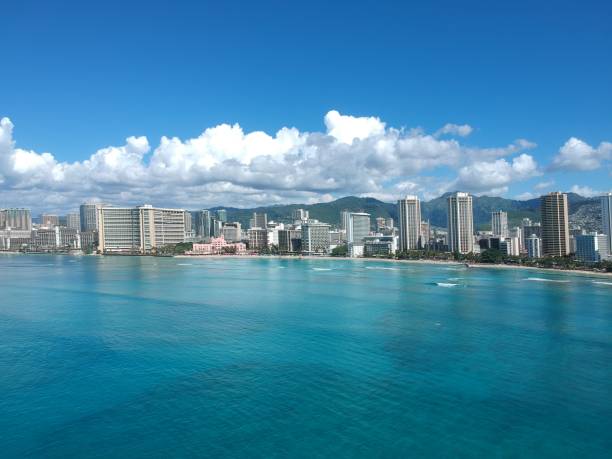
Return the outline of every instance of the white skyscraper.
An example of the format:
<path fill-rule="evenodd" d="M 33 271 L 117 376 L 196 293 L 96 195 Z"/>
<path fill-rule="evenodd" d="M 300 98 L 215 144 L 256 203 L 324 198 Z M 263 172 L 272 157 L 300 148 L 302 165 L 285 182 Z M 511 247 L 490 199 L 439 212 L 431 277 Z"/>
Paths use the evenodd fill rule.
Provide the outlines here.
<path fill-rule="evenodd" d="M 612 254 L 612 193 L 608 193 L 601 197 L 601 204 L 602 224 L 603 234 L 606 234 L 608 249 L 608 253 Z"/>
<path fill-rule="evenodd" d="M 421 215 L 420 202 L 417 196 L 406 196 L 407 198 L 398 200 L 398 209 L 400 236 L 399 243 L 399 250 L 404 251 L 418 249 L 419 247 L 421 232 Z"/>
<path fill-rule="evenodd" d="M 491 228 L 493 235 L 503 238 L 509 237 L 508 223 L 507 216 L 507 212 L 501 210 L 492 212 Z"/>
<path fill-rule="evenodd" d="M 465 254 L 473 252 L 474 241 L 472 196 L 467 193 L 463 192 L 459 192 L 448 197 L 447 201 L 448 207 L 447 218 L 448 216 L 448 243 L 450 251 Z"/>

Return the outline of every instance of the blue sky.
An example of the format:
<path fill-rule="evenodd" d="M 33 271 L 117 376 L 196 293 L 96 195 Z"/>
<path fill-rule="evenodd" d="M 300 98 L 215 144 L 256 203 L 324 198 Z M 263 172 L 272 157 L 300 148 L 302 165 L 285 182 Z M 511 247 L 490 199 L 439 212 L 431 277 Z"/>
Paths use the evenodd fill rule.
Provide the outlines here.
<path fill-rule="evenodd" d="M 388 200 L 407 191 L 427 197 L 453 184 L 473 192 L 527 197 L 551 189 L 582 189 L 587 195 L 611 189 L 612 123 L 612 6 L 607 2 L 485 2 L 357 2 L 179 2 L 18 2 L 4 4 L 0 38 L 3 45 L 0 72 L 0 116 L 11 120 L 4 123 L 4 160 L 0 160 L 0 205 L 41 205 L 62 210 L 88 198 L 131 202 L 143 198 L 187 207 L 324 200 L 346 194 L 372 195 Z M 188 141 L 221 124 L 239 124 L 243 139 L 213 131 L 199 147 Z M 168 151 L 160 146 L 161 136 L 180 138 L 180 145 Z M 275 136 L 283 126 L 299 130 L 291 142 Z M 351 132 L 343 143 L 329 132 L 340 125 Z M 369 118 L 384 123 L 384 129 L 359 130 Z M 470 126 L 470 133 L 440 129 L 448 123 Z M 347 163 L 365 173 L 356 179 L 345 177 Z M 245 138 L 255 131 L 265 131 L 270 139 Z M 370 154 L 382 142 L 394 143 L 395 147 Z M 427 158 L 416 168 L 403 163 L 418 162 L 421 150 Z M 30 189 L 33 203 L 22 196 Z M 444 154 L 457 156 L 452 160 L 440 159 Z M 129 176 L 126 168 L 139 169 Z M 338 111 L 340 118 L 325 115 Z"/>

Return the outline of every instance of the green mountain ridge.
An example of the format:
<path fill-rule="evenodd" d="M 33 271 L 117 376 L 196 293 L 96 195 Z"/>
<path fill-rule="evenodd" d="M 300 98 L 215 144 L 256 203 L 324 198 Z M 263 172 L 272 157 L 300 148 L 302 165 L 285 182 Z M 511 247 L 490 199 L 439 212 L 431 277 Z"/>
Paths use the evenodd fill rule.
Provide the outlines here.
<path fill-rule="evenodd" d="M 247 209 L 227 207 L 215 207 L 210 210 L 226 209 L 229 221 L 239 221 L 246 229 L 254 212 L 265 212 L 268 216 L 268 220 L 290 223 L 293 210 L 301 208 L 308 210 L 311 218 L 337 226 L 340 222 L 340 214 L 342 210 L 357 211 L 370 213 L 373 220 L 378 217 L 393 218 L 397 226 L 397 203 L 388 203 L 369 197 L 363 197 L 347 196 L 330 202 L 313 204 L 294 204 L 263 206 Z M 509 226 L 518 226 L 522 218 L 529 218 L 535 221 L 540 221 L 540 198 L 523 201 L 487 196 L 473 196 L 474 223 L 477 230 L 485 230 L 490 228 L 491 212 L 497 210 L 508 211 Z M 430 221 L 431 225 L 438 227 L 445 228 L 447 224 L 446 208 L 448 195 L 454 194 L 450 192 L 429 201 L 421 201 L 422 219 Z M 597 198 L 587 198 L 574 193 L 568 193 L 570 220 L 572 216 L 586 214 L 590 220 L 597 221 L 596 208 Z"/>

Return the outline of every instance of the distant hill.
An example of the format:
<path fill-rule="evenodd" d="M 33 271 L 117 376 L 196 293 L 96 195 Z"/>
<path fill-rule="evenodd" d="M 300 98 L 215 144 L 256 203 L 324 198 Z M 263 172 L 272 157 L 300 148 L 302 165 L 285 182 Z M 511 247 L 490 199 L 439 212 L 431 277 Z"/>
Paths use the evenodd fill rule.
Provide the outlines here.
<path fill-rule="evenodd" d="M 290 222 L 293 210 L 300 208 L 308 210 L 311 218 L 335 225 L 340 225 L 340 214 L 342 210 L 370 212 L 372 219 L 379 217 L 392 218 L 397 222 L 397 208 L 396 203 L 388 203 L 369 197 L 362 198 L 353 196 L 348 196 L 326 203 L 310 204 L 299 204 L 264 206 L 246 209 L 226 207 L 216 207 L 210 210 L 227 209 L 228 221 L 239 221 L 244 227 L 248 227 L 253 212 L 264 212 L 268 214 L 268 219 L 281 222 Z M 526 217 L 536 221 L 540 221 L 540 199 L 534 199 L 523 201 L 508 199 L 499 197 L 479 196 L 473 196 L 474 221 L 476 229 L 485 230 L 490 228 L 491 212 L 495 210 L 502 210 L 508 212 L 509 226 L 516 226 L 520 224 L 521 219 Z M 587 198 L 574 193 L 568 193 L 570 221 L 578 223 L 589 230 L 599 229 L 600 219 L 599 215 L 600 211 L 597 198 Z M 429 220 L 432 225 L 443 228 L 447 226 L 447 218 L 446 214 L 447 198 L 451 193 L 447 193 L 439 197 L 421 203 L 422 213 L 422 219 Z"/>

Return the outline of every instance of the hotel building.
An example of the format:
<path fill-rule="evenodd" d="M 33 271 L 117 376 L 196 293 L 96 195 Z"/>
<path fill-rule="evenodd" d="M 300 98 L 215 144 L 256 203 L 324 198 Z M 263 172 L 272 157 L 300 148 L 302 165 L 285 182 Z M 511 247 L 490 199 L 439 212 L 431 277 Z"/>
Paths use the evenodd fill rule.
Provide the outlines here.
<path fill-rule="evenodd" d="M 181 209 L 169 209 L 155 208 L 149 205 L 133 208 L 125 208 L 103 207 L 99 209 L 99 250 L 104 253 L 123 252 L 144 254 L 153 252 L 162 246 L 184 242 L 186 233 L 185 224 L 185 211 Z"/>
<path fill-rule="evenodd" d="M 408 196 L 404 199 L 400 199 L 397 203 L 398 207 L 399 225 L 400 234 L 399 239 L 399 250 L 402 251 L 414 250 L 419 248 L 421 244 L 421 223 L 422 225 L 421 214 L 420 201 L 417 196 Z"/>
<path fill-rule="evenodd" d="M 302 237 L 302 253 L 307 254 L 325 254 L 329 252 L 330 244 L 330 225 L 322 223 L 308 223 L 303 225 L 301 229 Z"/>
<path fill-rule="evenodd" d="M 540 198 L 541 203 L 542 256 L 567 256 L 570 252 L 569 226 L 567 194 L 559 192 L 552 192 Z"/>
<path fill-rule="evenodd" d="M 447 200 L 448 236 L 448 245 L 451 252 L 466 254 L 474 251 L 473 211 L 472 200 L 472 196 L 467 193 L 459 192 L 449 196 Z"/>

